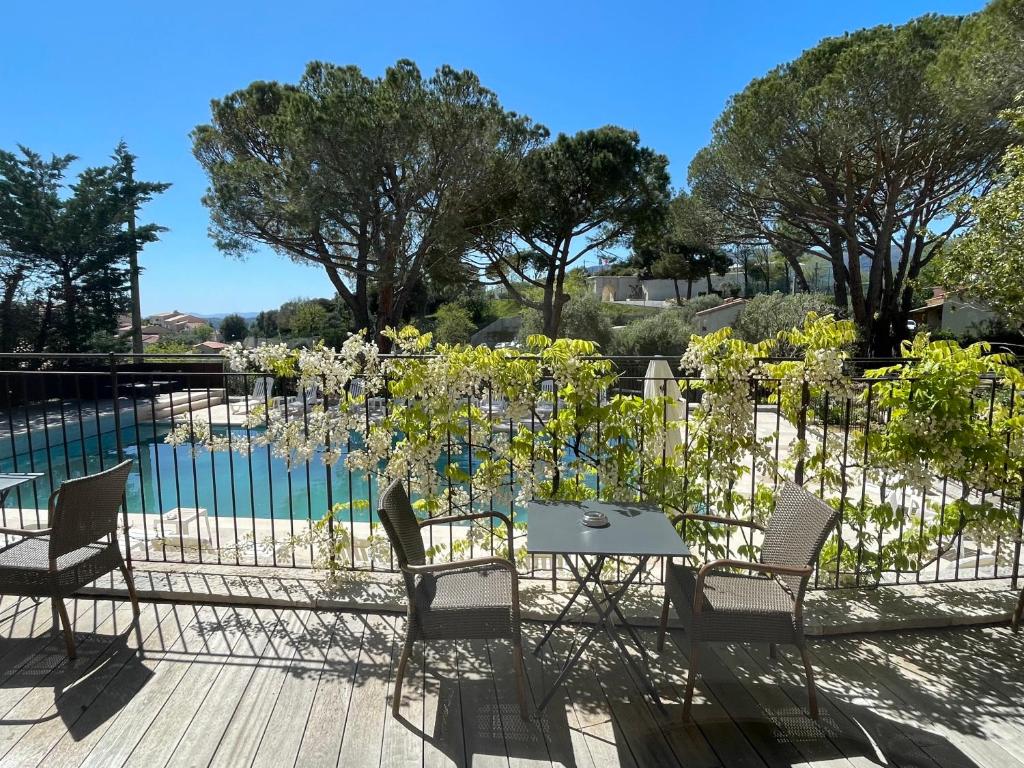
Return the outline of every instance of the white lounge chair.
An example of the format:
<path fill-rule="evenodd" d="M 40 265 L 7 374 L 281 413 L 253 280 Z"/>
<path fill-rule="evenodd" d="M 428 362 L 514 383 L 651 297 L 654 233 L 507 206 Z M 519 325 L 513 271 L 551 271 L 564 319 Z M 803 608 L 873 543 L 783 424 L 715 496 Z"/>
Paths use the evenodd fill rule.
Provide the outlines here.
<path fill-rule="evenodd" d="M 361 379 L 353 379 L 350 384 L 349 389 L 350 396 L 354 398 L 359 397 L 365 397 L 365 401 L 364 406 L 369 413 L 372 419 L 383 415 L 385 408 L 385 400 L 383 397 L 366 395 L 366 391 L 365 382 Z"/>
<path fill-rule="evenodd" d="M 249 413 L 247 412 L 258 405 L 264 406 L 268 405 L 273 405 L 274 401 L 272 394 L 274 383 L 274 377 L 263 376 L 254 378 L 251 394 L 247 397 L 236 402 L 232 405 L 231 412 L 236 415 Z"/>
<path fill-rule="evenodd" d="M 296 395 L 287 397 L 285 403 L 285 407 L 289 412 L 296 411 L 301 413 L 308 411 L 317 405 L 323 402 L 318 385 L 314 384 L 305 388 Z"/>

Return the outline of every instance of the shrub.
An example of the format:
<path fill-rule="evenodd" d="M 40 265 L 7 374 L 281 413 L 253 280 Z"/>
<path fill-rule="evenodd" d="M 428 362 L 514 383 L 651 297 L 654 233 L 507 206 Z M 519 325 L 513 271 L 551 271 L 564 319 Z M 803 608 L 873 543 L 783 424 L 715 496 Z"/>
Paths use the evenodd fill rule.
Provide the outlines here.
<path fill-rule="evenodd" d="M 602 303 L 592 294 L 575 295 L 563 308 L 561 320 L 560 338 L 577 339 L 596 342 L 605 350 L 611 341 L 613 333 L 611 322 L 602 309 Z M 539 311 L 528 309 L 523 312 L 523 323 L 519 333 L 520 340 L 543 332 L 542 316 Z"/>
<path fill-rule="evenodd" d="M 809 312 L 814 312 L 822 316 L 830 314 L 839 317 L 846 314 L 838 309 L 828 294 L 804 293 L 788 295 L 776 292 L 758 295 L 747 302 L 735 324 L 735 333 L 738 338 L 752 343 L 776 338 L 782 332 L 801 327 Z M 791 354 L 794 350 L 786 343 L 776 348 L 775 353 L 784 356 Z"/>
<path fill-rule="evenodd" d="M 472 313 L 466 306 L 456 302 L 442 304 L 435 313 L 434 340 L 439 343 L 450 344 L 468 343 L 476 328 Z"/>
<path fill-rule="evenodd" d="M 686 350 L 690 336 L 695 332 L 690 320 L 693 316 L 680 309 L 670 309 L 661 311 L 656 315 L 635 321 L 614 333 L 608 352 L 613 355 L 648 356 L 653 355 L 675 357 L 681 356 Z"/>

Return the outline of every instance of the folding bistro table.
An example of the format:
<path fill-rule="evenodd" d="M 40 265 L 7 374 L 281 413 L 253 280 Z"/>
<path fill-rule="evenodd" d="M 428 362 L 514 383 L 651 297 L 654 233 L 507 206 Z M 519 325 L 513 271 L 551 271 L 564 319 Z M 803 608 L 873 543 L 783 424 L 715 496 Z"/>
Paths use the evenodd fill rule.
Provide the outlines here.
<path fill-rule="evenodd" d="M 538 654 L 557 627 L 563 623 L 571 607 L 583 595 L 598 614 L 598 621 L 567 657 L 552 686 L 538 706 L 542 710 L 578 662 L 586 648 L 601 630 L 607 634 L 621 659 L 632 668 L 660 709 L 664 709 L 650 675 L 647 652 L 635 628 L 629 623 L 619 607 L 620 600 L 652 557 L 689 557 L 689 550 L 660 508 L 654 505 L 590 501 L 580 502 L 534 502 L 528 505 L 529 524 L 527 538 L 527 551 L 533 554 L 562 555 L 578 586 L 534 651 Z M 607 559 L 618 557 L 638 558 L 636 564 L 619 583 L 606 584 L 602 572 Z M 643 670 L 629 654 L 626 645 L 616 632 L 611 618 L 613 613 L 627 631 L 645 664 Z M 605 528 L 591 528 L 582 523 L 584 513 L 593 510 L 603 512 L 610 522 Z"/>
<path fill-rule="evenodd" d="M 30 472 L 11 472 L 7 473 L 0 473 L 0 509 L 5 505 L 8 494 L 18 486 L 29 482 L 44 476 L 44 473 Z"/>

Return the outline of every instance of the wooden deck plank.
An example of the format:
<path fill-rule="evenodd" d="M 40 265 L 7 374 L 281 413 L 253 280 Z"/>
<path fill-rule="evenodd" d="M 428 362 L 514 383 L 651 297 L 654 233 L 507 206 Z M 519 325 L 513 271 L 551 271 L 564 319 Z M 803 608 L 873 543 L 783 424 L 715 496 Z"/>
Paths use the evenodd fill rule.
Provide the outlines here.
<path fill-rule="evenodd" d="M 819 695 L 820 720 L 810 719 L 806 697 L 793 699 L 780 684 L 781 663 L 768 665 L 776 669 L 764 668 L 757 664 L 747 651 L 747 646 L 736 644 L 710 644 L 707 649 L 713 653 L 725 672 L 733 677 L 763 714 L 777 740 L 791 745 L 802 759 L 793 765 L 827 764 L 839 768 L 853 768 L 853 764 L 830 738 L 830 733 L 839 733 L 826 704 L 827 696 Z"/>
<path fill-rule="evenodd" d="M 653 669 L 670 717 L 660 717 L 603 638 L 598 640 L 545 712 L 520 731 L 509 645 L 505 640 L 436 644 L 418 648 L 410 665 L 401 708 L 406 722 L 390 718 L 389 698 L 404 629 L 403 617 L 165 604 L 144 606 L 145 658 L 135 661 L 128 603 L 87 600 L 70 601 L 83 653 L 71 674 L 61 660 L 64 645 L 49 629 L 49 608 L 0 600 L 0 655 L 6 639 L 18 641 L 17 669 L 1 671 L 0 699 L 8 716 L 0 720 L 0 765 L 103 765 L 224 764 L 384 766 L 548 765 L 611 768 L 616 765 L 685 765 L 689 768 L 778 765 L 850 768 L 877 765 L 1024 767 L 1024 641 L 999 628 L 859 637 L 813 643 L 823 719 L 819 725 L 807 719 L 802 665 L 794 651 L 783 648 L 776 662 L 759 646 L 706 647 L 692 724 L 678 720 L 686 671 L 685 637 L 677 632 Z M 566 650 L 565 630 L 541 659 L 526 659 L 530 696 L 537 702 Z M 528 652 L 543 628 L 528 623 L 524 633 Z M 653 649 L 655 633 L 644 631 L 644 642 Z"/>
<path fill-rule="evenodd" d="M 523 719 L 518 703 L 516 681 L 512 656 L 512 643 L 505 640 L 488 640 L 486 644 L 489 663 L 494 684 L 496 698 L 499 703 L 498 709 L 509 762 L 511 768 L 529 768 L 552 765 L 551 755 L 539 720 L 535 718 Z"/>
<path fill-rule="evenodd" d="M 0 621 L 0 670 L 13 671 L 22 665 L 27 658 L 40 650 L 38 640 L 49 635 L 52 628 L 52 620 L 49 600 L 37 602 L 29 598 L 15 598 L 5 597 L 3 615 Z"/>
<path fill-rule="evenodd" d="M 351 712 L 350 703 L 366 624 L 364 618 L 356 614 L 346 613 L 338 616 L 330 642 L 324 667 L 318 679 L 312 705 L 302 731 L 301 740 L 293 765 L 300 766 L 337 765 L 344 735 Z M 283 765 L 270 759 L 270 766 Z M 270 753 L 268 759 L 273 757 L 272 748 L 268 748 Z"/>
<path fill-rule="evenodd" d="M 336 625 L 340 620 L 338 614 L 306 613 L 302 630 L 303 638 L 290 664 L 252 763 L 253 768 L 267 768 L 294 765 L 300 748 L 321 677 L 330 652 Z"/>
<path fill-rule="evenodd" d="M 687 654 L 690 645 L 681 631 L 671 631 L 655 665 L 659 679 L 665 680 L 673 693 L 673 702 L 668 704 L 669 720 L 665 727 L 665 732 L 677 755 L 696 754 L 708 765 L 718 764 L 746 768 L 763 768 L 765 761 L 752 745 L 728 711 L 728 701 L 721 701 L 712 690 L 699 684 L 695 687 L 691 721 L 682 721 L 682 708 L 689 665 Z M 650 642 L 651 647 L 656 646 L 656 636 Z"/>
<path fill-rule="evenodd" d="M 954 632 L 949 631 L 906 633 L 887 638 L 886 646 L 903 660 L 899 666 L 901 672 L 913 689 L 921 693 L 929 704 L 935 720 L 945 724 L 963 724 L 958 730 L 970 738 L 979 738 L 995 743 L 1019 761 L 1024 761 L 1024 723 L 1014 717 L 1024 699 L 1024 681 L 1015 679 L 1014 672 L 1024 666 L 1024 643 L 1005 628 L 988 627 Z M 945 682 L 946 677 L 957 681 L 955 689 Z M 943 674 L 937 674 L 934 669 L 941 662 Z M 971 691 L 971 696 L 958 695 L 963 690 Z"/>
<path fill-rule="evenodd" d="M 380 762 L 385 717 L 391 717 L 388 685 L 391 665 L 392 649 L 395 640 L 393 624 L 395 618 L 372 614 L 362 617 L 366 624 L 363 635 L 359 659 L 349 704 L 349 713 L 344 732 L 338 766 L 378 766 Z"/>
<path fill-rule="evenodd" d="M 642 689 L 638 687 L 627 664 L 620 659 L 606 635 L 600 633 L 588 648 L 584 658 L 586 669 L 592 674 L 598 674 L 599 683 L 603 689 L 609 705 L 624 735 L 630 751 L 640 767 L 672 765 L 680 759 L 673 751 L 666 738 L 658 719 L 661 715 L 653 715 Z"/>
<path fill-rule="evenodd" d="M 213 757 L 207 764 L 212 767 L 250 765 L 254 759 L 285 680 L 302 640 L 308 611 L 286 611 L 279 619 L 283 637 L 278 638 L 271 631 L 267 647 L 257 662 L 213 753 Z"/>
<path fill-rule="evenodd" d="M 27 727 L 18 712 L 34 711 L 32 706 L 48 700 L 47 695 L 72 683 L 90 668 L 92 664 L 115 639 L 113 633 L 117 627 L 115 604 L 104 600 L 99 607 L 88 602 L 76 601 L 68 608 L 75 630 L 77 659 L 71 661 L 67 657 L 63 637 L 55 635 L 40 638 L 39 650 L 18 667 L 5 672 L 0 687 L 0 721 L 4 726 L 0 733 L 0 754 L 5 753 Z"/>
<path fill-rule="evenodd" d="M 844 640 L 816 643 L 815 653 L 831 669 L 840 669 L 845 686 L 860 688 L 873 711 L 886 713 L 889 718 L 899 721 L 901 730 L 939 765 L 952 768 L 963 766 L 967 768 L 976 765 L 997 765 L 1001 768 L 1020 768 L 1021 763 L 997 745 L 980 741 L 973 742 L 951 729 L 947 729 L 932 721 L 927 701 L 901 680 L 902 674 L 891 660 L 872 659 L 867 648 L 875 641 L 859 637 L 855 641 Z M 907 713 L 913 713 L 914 722 L 908 722 Z M 849 647 L 853 641 L 859 644 L 855 650 Z"/>
<path fill-rule="evenodd" d="M 900 729 L 899 723 L 889 720 L 870 710 L 839 699 L 822 684 L 825 677 L 832 684 L 834 671 L 824 666 L 814 656 L 814 643 L 810 643 L 823 727 L 827 729 L 830 740 L 857 768 L 889 763 L 897 768 L 939 767 L 937 763 Z M 749 645 L 744 651 L 757 668 L 763 670 L 798 707 L 806 708 L 807 695 L 805 675 L 801 660 L 796 650 L 786 646 L 779 646 L 777 660 L 769 660 L 766 648 Z"/>
<path fill-rule="evenodd" d="M 424 643 L 423 648 L 423 688 L 424 692 L 423 715 L 424 750 L 423 761 L 424 768 L 447 768 L 454 766 L 461 768 L 467 765 L 464 736 L 462 728 L 462 704 L 459 686 L 459 674 L 458 665 L 459 649 L 457 643 Z"/>
<path fill-rule="evenodd" d="M 242 647 L 247 627 L 242 618 L 254 612 L 248 609 L 228 608 L 214 608 L 214 617 L 207 622 L 199 620 L 195 625 L 199 631 L 194 656 L 188 661 L 188 667 L 151 721 L 151 726 L 144 732 L 136 735 L 135 742 L 123 763 L 128 766 L 135 765 L 150 768 L 164 765 L 168 762 L 226 663 L 232 662 L 231 653 L 237 647 Z"/>
<path fill-rule="evenodd" d="M 537 711 L 536 706 L 545 694 L 551 682 L 544 677 L 543 666 L 532 652 L 543 633 L 543 627 L 528 623 L 523 626 L 524 657 L 531 704 L 532 716 L 536 718 L 546 741 L 552 764 L 580 768 L 597 768 L 588 744 L 588 737 L 583 731 L 564 686 L 560 686 L 544 711 Z M 602 761 L 601 766 L 611 765 L 606 761 Z"/>
<path fill-rule="evenodd" d="M 124 669 L 136 669 L 140 664 L 136 635 L 129 622 L 87 669 L 80 669 L 78 678 L 65 687 L 48 691 L 39 687 L 33 691 L 40 696 L 24 698 L 7 716 L 29 723 L 18 742 L 0 759 L 0 767 L 18 767 L 38 764 L 68 733 L 74 738 L 84 738 L 97 725 L 103 723 L 112 699 L 108 696 L 94 706 L 110 685 L 126 686 L 129 680 L 118 680 Z M 174 612 L 173 605 L 145 605 L 140 613 L 139 628 L 144 643 Z M 116 612 L 130 622 L 132 606 L 124 603 Z M 0 751 L 7 741 L 0 736 Z M 4 736 L 17 729 L 4 728 Z"/>
<path fill-rule="evenodd" d="M 485 641 L 479 640 L 459 642 L 458 682 L 461 701 L 462 723 L 467 762 L 476 768 L 490 768 L 509 765 L 504 736 Z"/>
<path fill-rule="evenodd" d="M 418 643 L 409 661 L 404 677 L 398 718 L 391 716 L 391 694 L 388 699 L 389 709 L 384 721 L 380 765 L 389 767 L 419 768 L 423 765 L 424 753 L 423 735 L 424 687 L 422 659 L 423 643 Z M 388 683 L 388 690 L 393 691 L 397 668 L 403 648 L 406 623 L 405 619 L 392 620 L 394 638 Z"/>
<path fill-rule="evenodd" d="M 247 687 L 258 669 L 261 658 L 270 648 L 271 657 L 284 642 L 283 636 L 287 636 L 287 624 L 295 619 L 296 612 L 274 609 L 262 609 L 242 616 L 243 626 L 240 640 L 232 654 L 232 663 L 221 666 L 220 671 L 167 762 L 166 766 L 208 766 L 213 758 L 223 737 L 239 708 Z M 243 706 L 243 713 L 249 711 Z"/>
<path fill-rule="evenodd" d="M 560 688 L 572 712 L 581 736 L 584 740 L 592 761 L 599 766 L 623 766 L 627 768 L 636 768 L 637 764 L 628 746 L 622 729 L 617 721 L 594 670 L 581 663 Z M 537 696 L 543 696 L 553 683 L 564 660 L 570 652 L 570 644 L 563 631 L 556 631 L 539 655 L 533 655 L 534 643 L 527 650 L 541 670 L 541 684 Z"/>
<path fill-rule="evenodd" d="M 701 646 L 697 686 L 709 690 L 727 710 L 730 716 L 759 755 L 771 768 L 784 768 L 801 762 L 801 755 L 788 739 L 780 738 L 771 720 L 771 714 L 722 664 L 715 644 Z"/>
<path fill-rule="evenodd" d="M 190 634 L 197 632 L 194 623 L 200 617 L 212 618 L 214 609 L 208 606 L 175 606 L 172 614 L 145 640 L 145 657 L 110 683 L 100 700 L 91 710 L 91 717 L 102 722 L 91 729 L 85 737 L 68 732 L 47 755 L 44 762 L 51 765 L 72 766 L 85 764 L 100 765 L 118 765 L 125 759 L 141 736 L 149 727 L 163 703 L 187 668 L 189 662 L 177 657 L 188 645 Z"/>

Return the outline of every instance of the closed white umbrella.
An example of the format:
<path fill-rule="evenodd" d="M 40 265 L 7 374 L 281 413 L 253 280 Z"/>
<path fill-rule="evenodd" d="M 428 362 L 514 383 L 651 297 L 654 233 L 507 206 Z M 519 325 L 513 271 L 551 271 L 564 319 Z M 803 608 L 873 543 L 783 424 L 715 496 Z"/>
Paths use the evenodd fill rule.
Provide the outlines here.
<path fill-rule="evenodd" d="M 682 421 L 686 414 L 686 406 L 676 379 L 667 361 L 663 359 L 657 359 L 650 362 L 645 374 L 643 391 L 644 399 L 653 399 L 667 396 L 669 400 L 664 416 L 665 423 Z M 669 426 L 666 431 L 666 453 L 671 456 L 677 447 L 683 444 L 683 431 L 681 426 Z"/>

